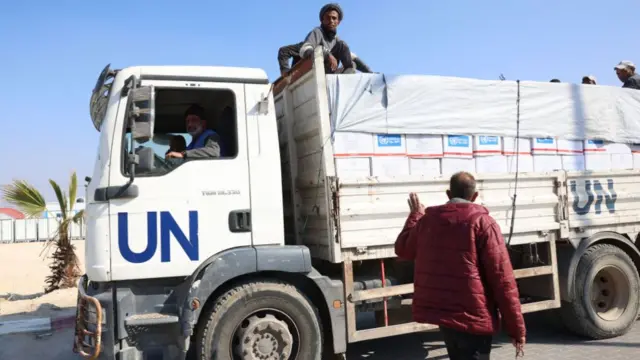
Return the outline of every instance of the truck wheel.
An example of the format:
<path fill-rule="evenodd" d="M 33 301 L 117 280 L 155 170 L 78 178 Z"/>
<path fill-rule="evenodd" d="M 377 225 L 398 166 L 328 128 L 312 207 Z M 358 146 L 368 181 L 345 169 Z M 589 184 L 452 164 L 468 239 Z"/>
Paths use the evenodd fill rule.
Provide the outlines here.
<path fill-rule="evenodd" d="M 258 282 L 249 282 L 236 286 L 218 298 L 215 303 L 201 319 L 196 334 L 196 344 L 197 359 L 204 360 L 240 359 L 245 360 L 272 359 L 321 360 L 322 332 L 317 312 L 308 299 L 293 286 L 280 282 L 267 280 Z"/>
<path fill-rule="evenodd" d="M 598 244 L 589 248 L 581 258 L 576 270 L 573 302 L 569 303 L 563 302 L 562 309 L 562 315 L 565 325 L 572 331 L 580 335 L 595 339 L 605 339 L 619 336 L 628 332 L 635 323 L 640 311 L 640 277 L 631 258 L 622 250 L 614 245 L 604 244 Z"/>

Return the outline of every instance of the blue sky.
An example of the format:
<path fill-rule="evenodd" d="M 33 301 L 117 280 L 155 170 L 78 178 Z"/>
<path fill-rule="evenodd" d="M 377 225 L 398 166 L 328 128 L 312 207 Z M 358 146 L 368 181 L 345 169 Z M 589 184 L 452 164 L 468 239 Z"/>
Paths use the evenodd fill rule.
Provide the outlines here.
<path fill-rule="evenodd" d="M 278 46 L 301 41 L 310 29 L 318 24 L 318 10 L 326 1 L 243 0 L 235 1 L 54 1 L 7 2 L 0 13 L 0 110 L 0 185 L 14 178 L 26 179 L 41 189 L 48 199 L 54 199 L 46 179 L 53 178 L 66 186 L 70 172 L 76 170 L 81 180 L 92 172 L 98 135 L 91 124 L 88 112 L 88 100 L 99 71 L 107 62 L 118 68 L 134 65 L 223 65 L 265 68 L 272 80 L 279 76 L 276 58 Z M 614 3 L 592 0 L 495 0 L 399 1 L 394 4 L 382 0 L 347 0 L 340 2 L 346 14 L 338 33 L 374 71 L 398 74 L 427 74 L 496 79 L 502 73 L 509 79 L 548 81 L 555 76 L 565 82 L 579 82 L 583 75 L 594 74 L 600 84 L 620 86 L 612 67 L 620 60 L 627 59 L 640 63 L 637 16 L 640 12 L 640 0 L 620 0 Z"/>

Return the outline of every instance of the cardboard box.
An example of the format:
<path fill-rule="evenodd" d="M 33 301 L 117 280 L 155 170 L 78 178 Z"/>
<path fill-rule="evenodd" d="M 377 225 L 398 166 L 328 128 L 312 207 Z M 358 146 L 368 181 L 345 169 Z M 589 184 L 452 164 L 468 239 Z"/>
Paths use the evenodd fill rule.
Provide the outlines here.
<path fill-rule="evenodd" d="M 558 154 L 563 156 L 568 155 L 580 155 L 580 156 L 584 154 L 584 146 L 583 148 L 584 142 L 581 140 L 571 140 L 557 139 Z"/>
<path fill-rule="evenodd" d="M 585 169 L 591 171 L 602 171 L 611 170 L 611 155 L 606 153 L 585 152 Z"/>
<path fill-rule="evenodd" d="M 634 153 L 632 154 L 633 162 L 633 169 L 640 169 L 640 153 Z"/>
<path fill-rule="evenodd" d="M 473 158 L 472 140 L 470 135 L 447 135 L 443 137 L 443 143 L 444 157 L 459 158 Z"/>
<path fill-rule="evenodd" d="M 356 157 L 354 158 L 336 158 L 334 159 L 336 166 L 336 172 L 338 177 L 345 177 L 349 178 L 356 177 L 366 177 L 371 176 L 371 158 L 360 158 Z"/>
<path fill-rule="evenodd" d="M 510 173 L 516 173 L 516 168 L 519 173 L 527 173 L 534 172 L 534 166 L 533 159 L 532 155 L 508 155 L 504 157 L 506 157 L 507 163 L 507 171 Z"/>
<path fill-rule="evenodd" d="M 443 140 L 441 135 L 406 135 L 406 139 L 407 155 L 414 157 L 437 158 L 443 157 Z"/>
<path fill-rule="evenodd" d="M 452 175 L 460 171 L 464 171 L 472 173 L 475 173 L 475 159 L 471 158 L 448 158 L 446 157 L 442 159 L 442 175 L 447 177 Z"/>
<path fill-rule="evenodd" d="M 480 156 L 502 155 L 502 138 L 499 136 L 474 136 L 473 139 L 474 140 L 473 147 L 473 155 L 477 157 Z"/>
<path fill-rule="evenodd" d="M 556 154 L 551 154 L 547 155 L 533 155 L 534 171 L 537 172 L 549 172 L 558 170 L 562 170 L 562 163 L 561 156 Z"/>
<path fill-rule="evenodd" d="M 640 144 L 633 144 L 631 146 L 633 161 L 633 168 L 636 169 L 640 169 Z"/>
<path fill-rule="evenodd" d="M 441 160 L 432 158 L 409 158 L 409 168 L 411 176 L 412 175 L 437 176 L 441 175 Z"/>
<path fill-rule="evenodd" d="M 508 173 L 507 157 L 503 155 L 489 155 L 485 156 L 480 156 L 475 158 L 476 166 L 476 173 L 480 174 L 485 173 Z"/>
<path fill-rule="evenodd" d="M 543 155 L 547 154 L 550 155 L 557 154 L 558 147 L 557 144 L 557 140 L 554 138 L 534 138 L 532 141 L 532 155 Z M 534 163 L 535 165 L 535 158 Z"/>
<path fill-rule="evenodd" d="M 406 176 L 410 174 L 409 167 L 409 158 L 402 156 L 385 156 L 381 157 L 373 157 L 371 162 L 372 176 L 391 177 Z"/>
<path fill-rule="evenodd" d="M 631 145 L 607 142 L 602 140 L 584 140 L 584 153 L 592 153 L 625 154 L 631 154 Z"/>
<path fill-rule="evenodd" d="M 531 155 L 532 151 L 532 143 L 531 139 L 527 138 L 503 137 L 503 155 L 514 155 L 518 154 L 523 155 Z M 517 146 L 517 151 L 515 150 Z"/>
<path fill-rule="evenodd" d="M 562 168 L 567 171 L 583 171 L 586 169 L 585 164 L 585 159 L 584 155 L 572 155 L 562 154 L 561 157 L 562 164 Z"/>
<path fill-rule="evenodd" d="M 378 134 L 374 136 L 374 154 L 379 155 L 406 155 L 406 140 L 404 135 L 394 134 Z"/>
<path fill-rule="evenodd" d="M 610 154 L 611 160 L 611 170 L 622 170 L 633 169 L 633 154 L 631 153 L 629 154 Z"/>
<path fill-rule="evenodd" d="M 374 153 L 373 140 L 373 135 L 367 133 L 345 132 L 335 132 L 333 145 L 335 157 L 356 156 L 370 156 Z"/>

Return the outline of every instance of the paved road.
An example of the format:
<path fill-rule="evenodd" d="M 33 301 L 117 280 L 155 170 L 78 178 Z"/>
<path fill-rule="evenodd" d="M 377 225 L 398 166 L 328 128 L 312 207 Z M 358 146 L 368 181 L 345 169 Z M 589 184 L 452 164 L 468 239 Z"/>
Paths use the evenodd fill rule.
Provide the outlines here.
<path fill-rule="evenodd" d="M 622 337 L 605 341 L 585 341 L 569 335 L 558 327 L 542 320 L 540 314 L 536 317 L 528 316 L 529 343 L 526 348 L 525 360 L 571 360 L 594 359 L 619 360 L 638 359 L 640 352 L 640 321 L 630 333 Z M 448 359 L 444 346 L 439 334 L 435 333 L 414 334 L 350 345 L 348 359 L 386 360 L 391 359 L 399 360 Z M 71 352 L 72 330 L 68 329 L 43 338 L 37 338 L 33 335 L 14 335 L 0 336 L 0 359 L 41 360 L 77 360 L 78 358 Z M 505 337 L 494 340 L 493 360 L 514 360 L 514 349 Z"/>
<path fill-rule="evenodd" d="M 575 360 L 592 359 L 621 360 L 636 359 L 640 358 L 640 322 L 625 336 L 603 341 L 586 341 L 571 335 L 543 314 L 533 314 L 526 316 L 528 333 L 528 343 L 525 348 L 525 360 Z M 348 360 L 364 359 L 371 360 L 393 359 L 397 360 L 448 359 L 443 342 L 438 332 L 415 334 L 350 345 L 348 356 Z M 508 338 L 501 336 L 494 340 L 491 360 L 513 360 L 515 356 L 515 351 Z"/>

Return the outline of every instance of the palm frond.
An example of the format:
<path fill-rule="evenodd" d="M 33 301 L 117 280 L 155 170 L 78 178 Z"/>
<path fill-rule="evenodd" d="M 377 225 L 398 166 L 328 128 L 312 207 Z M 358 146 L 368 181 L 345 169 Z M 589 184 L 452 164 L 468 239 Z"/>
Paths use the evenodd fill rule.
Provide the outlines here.
<path fill-rule="evenodd" d="M 78 224 L 84 219 L 85 210 L 81 210 L 75 214 L 72 219 L 73 223 Z"/>
<path fill-rule="evenodd" d="M 71 176 L 70 182 L 68 190 L 69 196 L 69 202 L 68 207 L 69 205 L 68 211 L 71 213 L 73 210 L 76 201 L 77 191 L 77 176 L 75 171 L 74 171 Z"/>
<path fill-rule="evenodd" d="M 46 209 L 46 203 L 42 195 L 34 186 L 23 180 L 15 180 L 12 184 L 6 185 L 2 187 L 2 196 L 5 201 L 15 206 L 28 217 L 39 217 Z"/>
<path fill-rule="evenodd" d="M 51 180 L 48 181 L 51 185 L 54 191 L 60 206 L 62 219 L 66 219 L 67 217 L 67 211 L 68 211 L 66 194 L 62 191 L 60 187 L 55 181 Z"/>

